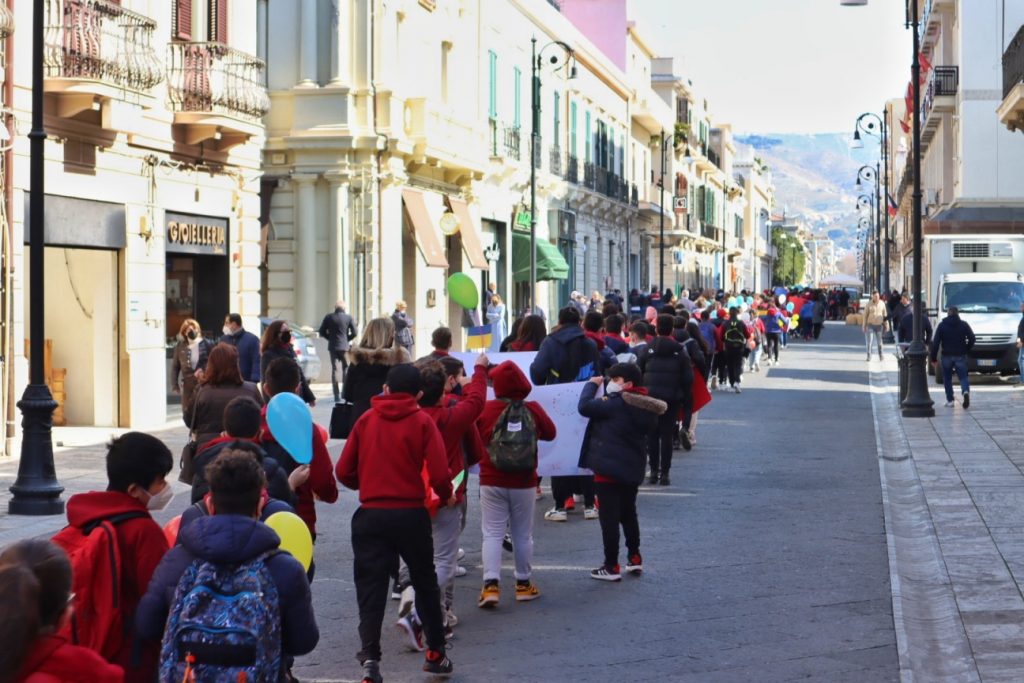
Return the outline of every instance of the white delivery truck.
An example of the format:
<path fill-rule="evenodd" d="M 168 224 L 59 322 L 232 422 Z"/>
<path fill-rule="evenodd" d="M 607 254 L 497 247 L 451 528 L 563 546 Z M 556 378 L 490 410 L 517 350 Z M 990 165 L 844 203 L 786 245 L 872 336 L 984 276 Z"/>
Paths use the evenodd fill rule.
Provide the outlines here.
<path fill-rule="evenodd" d="M 957 306 L 962 319 L 970 325 L 976 336 L 976 344 L 968 356 L 968 371 L 979 373 L 998 373 L 1004 376 L 1018 373 L 1018 351 L 1015 344 L 1017 327 L 1021 317 L 1021 303 L 1024 299 L 1024 235 L 995 234 L 991 235 L 946 235 L 925 237 L 926 280 L 925 285 L 925 303 L 933 320 L 933 328 L 944 317 L 949 306 Z"/>

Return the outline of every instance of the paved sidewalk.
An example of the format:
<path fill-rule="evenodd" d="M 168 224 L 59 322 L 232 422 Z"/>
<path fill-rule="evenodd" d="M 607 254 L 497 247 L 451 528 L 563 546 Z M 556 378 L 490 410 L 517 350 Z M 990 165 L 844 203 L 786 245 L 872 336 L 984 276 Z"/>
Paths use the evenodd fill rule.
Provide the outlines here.
<path fill-rule="evenodd" d="M 971 410 L 963 410 L 958 396 L 955 408 L 945 408 L 942 388 L 928 380 L 937 415 L 930 419 L 901 418 L 897 407 L 895 362 L 890 359 L 883 364 L 872 363 L 876 415 L 881 451 L 883 489 L 890 487 L 887 507 L 896 612 L 904 680 L 1017 681 L 1024 679 L 1024 602 L 1021 591 L 1024 580 L 1024 527 L 1020 524 L 1024 505 L 1024 391 L 993 378 L 973 378 Z M 923 504 L 915 507 L 915 496 Z"/>

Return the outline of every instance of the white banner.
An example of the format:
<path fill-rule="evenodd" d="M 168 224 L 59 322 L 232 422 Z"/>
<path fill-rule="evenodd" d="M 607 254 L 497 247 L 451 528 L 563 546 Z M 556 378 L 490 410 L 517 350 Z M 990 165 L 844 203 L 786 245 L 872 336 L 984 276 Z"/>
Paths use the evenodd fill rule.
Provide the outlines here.
<path fill-rule="evenodd" d="M 530 367 L 538 352 L 505 352 L 503 353 L 488 353 L 487 355 L 489 362 L 495 365 L 499 364 L 505 361 L 512 361 L 521 369 L 529 381 L 530 377 Z M 462 361 L 465 366 L 466 374 L 472 376 L 474 363 L 480 354 L 475 352 L 451 352 L 450 355 Z"/>

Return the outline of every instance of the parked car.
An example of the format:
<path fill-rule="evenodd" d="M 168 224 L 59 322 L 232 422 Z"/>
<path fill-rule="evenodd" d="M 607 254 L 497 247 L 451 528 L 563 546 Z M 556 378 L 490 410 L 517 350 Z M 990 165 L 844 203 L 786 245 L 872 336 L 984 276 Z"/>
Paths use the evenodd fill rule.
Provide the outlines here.
<path fill-rule="evenodd" d="M 321 371 L 321 361 L 313 341 L 318 335 L 310 328 L 304 328 L 288 320 L 288 326 L 291 332 L 291 343 L 296 355 L 296 358 L 305 378 L 310 382 L 317 382 Z M 274 318 L 260 317 L 261 327 L 261 332 L 274 321 Z"/>

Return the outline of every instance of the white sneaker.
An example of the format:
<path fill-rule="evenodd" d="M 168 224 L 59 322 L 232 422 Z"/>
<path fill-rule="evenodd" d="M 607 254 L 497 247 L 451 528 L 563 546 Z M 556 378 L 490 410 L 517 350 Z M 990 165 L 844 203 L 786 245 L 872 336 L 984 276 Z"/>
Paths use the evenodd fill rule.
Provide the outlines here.
<path fill-rule="evenodd" d="M 945 404 L 946 407 L 954 407 L 955 403 L 954 401 L 947 401 Z"/>
<path fill-rule="evenodd" d="M 553 508 L 544 513 L 544 519 L 548 521 L 559 522 L 567 522 L 567 514 L 565 510 L 558 510 L 557 508 Z"/>
<path fill-rule="evenodd" d="M 735 385 L 733 388 L 733 390 L 735 394 L 739 394 L 741 393 L 741 389 L 739 385 Z"/>
<path fill-rule="evenodd" d="M 467 569 L 462 565 L 457 565 L 454 573 L 455 577 L 464 577 L 467 573 Z"/>
<path fill-rule="evenodd" d="M 584 515 L 584 520 L 594 520 L 599 518 L 599 514 L 596 508 L 590 507 L 592 508 L 585 508 Z"/>
<path fill-rule="evenodd" d="M 406 617 L 413 609 L 415 598 L 415 590 L 412 586 L 408 586 L 401 593 L 399 609 L 399 617 Z"/>
<path fill-rule="evenodd" d="M 463 548 L 458 548 L 457 555 L 457 561 L 461 561 L 465 556 L 465 552 Z"/>

